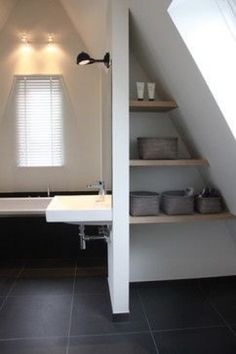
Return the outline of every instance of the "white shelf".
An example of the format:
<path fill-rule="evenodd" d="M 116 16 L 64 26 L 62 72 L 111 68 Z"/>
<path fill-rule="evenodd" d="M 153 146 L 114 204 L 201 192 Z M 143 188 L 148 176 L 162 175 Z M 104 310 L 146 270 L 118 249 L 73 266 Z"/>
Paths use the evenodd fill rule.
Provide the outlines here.
<path fill-rule="evenodd" d="M 130 160 L 130 166 L 133 167 L 157 167 L 186 166 L 209 166 L 208 160 L 204 159 L 177 159 L 175 160 Z"/>
<path fill-rule="evenodd" d="M 172 100 L 166 101 L 157 101 L 159 100 L 153 101 L 143 101 L 134 100 L 130 101 L 130 111 L 137 112 L 167 112 L 177 108 L 177 106 L 176 102 Z"/>
<path fill-rule="evenodd" d="M 170 216 L 165 214 L 161 214 L 158 216 L 149 216 L 143 217 L 145 216 L 136 217 L 130 216 L 130 224 L 158 224 L 179 223 L 189 222 L 200 221 L 210 221 L 235 219 L 236 217 L 236 216 L 232 214 L 229 212 L 221 212 L 223 213 L 213 214 L 196 214 L 198 213 L 191 215 L 180 215 Z"/>

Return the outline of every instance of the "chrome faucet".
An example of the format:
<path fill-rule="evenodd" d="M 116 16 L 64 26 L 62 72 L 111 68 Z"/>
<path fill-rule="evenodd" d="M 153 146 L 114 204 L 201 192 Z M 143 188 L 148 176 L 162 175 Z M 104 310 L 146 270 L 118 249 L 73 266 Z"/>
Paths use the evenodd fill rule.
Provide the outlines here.
<path fill-rule="evenodd" d="M 98 189 L 99 191 L 99 193 L 98 193 L 100 196 L 104 196 L 106 193 L 105 189 L 105 185 L 104 181 L 97 181 L 96 183 L 87 185 L 87 189 L 88 188 Z"/>
<path fill-rule="evenodd" d="M 50 197 L 50 185 L 48 183 L 47 188 L 47 197 Z"/>

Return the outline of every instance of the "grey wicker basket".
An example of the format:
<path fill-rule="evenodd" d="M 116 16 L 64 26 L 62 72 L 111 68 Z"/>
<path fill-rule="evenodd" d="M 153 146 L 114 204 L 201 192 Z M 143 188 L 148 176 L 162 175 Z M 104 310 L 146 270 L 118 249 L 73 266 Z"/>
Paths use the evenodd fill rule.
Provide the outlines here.
<path fill-rule="evenodd" d="M 138 145 L 138 154 L 140 159 L 145 159 L 149 160 L 156 159 L 175 159 L 177 158 L 178 146 L 178 138 L 172 137 L 154 137 L 150 138 L 140 137 L 138 139 L 137 137 Z"/>
<path fill-rule="evenodd" d="M 159 214 L 160 206 L 160 196 L 158 193 L 152 192 L 148 192 L 141 191 L 137 192 L 131 192 L 130 195 L 130 214 L 133 216 L 154 216 Z"/>
<path fill-rule="evenodd" d="M 190 196 L 186 195 L 184 191 L 167 191 L 162 194 L 162 199 L 161 208 L 163 212 L 169 215 L 180 215 L 193 214 L 194 212 L 194 196 Z"/>
<path fill-rule="evenodd" d="M 203 214 L 220 213 L 223 211 L 223 204 L 222 197 L 204 197 L 198 196 L 197 198 L 196 196 L 196 201 L 195 206 L 196 204 L 196 209 L 199 213 Z"/>

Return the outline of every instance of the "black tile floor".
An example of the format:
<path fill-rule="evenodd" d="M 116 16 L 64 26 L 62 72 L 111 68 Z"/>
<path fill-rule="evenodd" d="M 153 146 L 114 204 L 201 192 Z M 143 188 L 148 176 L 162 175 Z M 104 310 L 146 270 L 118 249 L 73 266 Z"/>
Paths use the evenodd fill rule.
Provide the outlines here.
<path fill-rule="evenodd" d="M 135 284 L 131 284 L 130 299 L 131 314 L 128 322 L 112 322 L 111 309 L 106 279 L 97 268 L 97 277 L 89 277 L 84 268 L 80 267 L 79 262 L 57 262 L 48 260 L 43 262 L 32 261 L 21 264 L 2 264 L 0 268 L 0 354 L 140 354 L 236 354 L 236 277 Z"/>

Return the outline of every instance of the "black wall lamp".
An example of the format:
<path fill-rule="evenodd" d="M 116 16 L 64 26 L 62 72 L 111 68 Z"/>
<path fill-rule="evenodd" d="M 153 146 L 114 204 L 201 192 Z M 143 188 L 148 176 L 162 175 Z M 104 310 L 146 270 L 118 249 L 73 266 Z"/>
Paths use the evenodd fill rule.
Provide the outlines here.
<path fill-rule="evenodd" d="M 77 57 L 77 64 L 80 65 L 87 65 L 97 63 L 104 63 L 104 65 L 108 68 L 109 68 L 111 63 L 110 62 L 110 53 L 107 52 L 104 57 L 103 59 L 97 59 L 91 58 L 89 54 L 84 52 L 81 52 Z"/>

